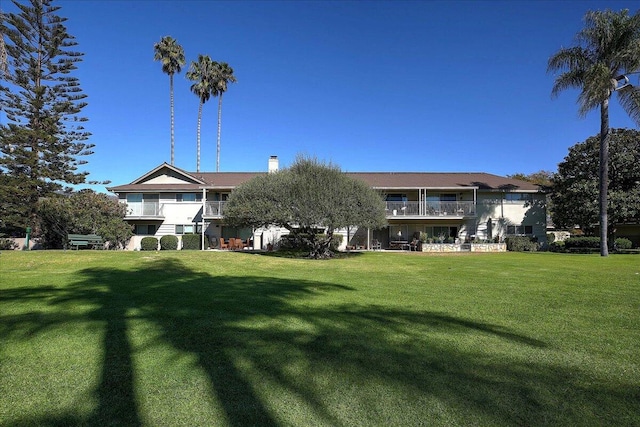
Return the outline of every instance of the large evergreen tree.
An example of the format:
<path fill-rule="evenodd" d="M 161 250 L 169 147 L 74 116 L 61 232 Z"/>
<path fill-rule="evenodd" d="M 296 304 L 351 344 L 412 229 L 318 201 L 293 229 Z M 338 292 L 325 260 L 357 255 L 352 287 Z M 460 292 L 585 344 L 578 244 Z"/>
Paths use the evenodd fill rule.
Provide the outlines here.
<path fill-rule="evenodd" d="M 578 99 L 579 113 L 583 116 L 594 109 L 599 107 L 601 122 L 600 128 L 599 161 L 599 207 L 601 231 L 601 256 L 608 256 L 608 204 L 607 200 L 608 190 L 609 122 L 609 102 L 614 91 L 619 94 L 620 102 L 632 119 L 640 123 L 640 108 L 637 103 L 640 98 L 640 89 L 628 86 L 618 91 L 621 74 L 634 72 L 640 70 L 640 11 L 631 17 L 626 10 L 616 12 L 608 11 L 589 11 L 585 17 L 585 26 L 577 35 L 577 46 L 562 48 L 548 60 L 548 71 L 561 72 L 556 78 L 552 92 L 555 95 L 568 88 L 576 88 L 581 91 Z"/>
<path fill-rule="evenodd" d="M 91 154 L 92 145 L 85 142 L 90 135 L 83 127 L 87 119 L 79 115 L 86 104 L 78 79 L 72 75 L 83 55 L 74 50 L 77 44 L 64 25 L 66 19 L 56 14 L 61 7 L 52 5 L 52 0 L 31 0 L 28 4 L 14 3 L 20 13 L 5 13 L 0 24 L 0 31 L 4 40 L 7 57 L 8 72 L 0 83 L 0 106 L 6 120 L 0 127 L 0 192 L 3 197 L 0 214 L 5 229 L 18 228 L 35 224 L 36 206 L 38 199 L 61 189 L 66 184 L 79 184 L 85 182 L 87 172 L 82 172 L 77 169 L 87 162 L 81 158 Z"/>
<path fill-rule="evenodd" d="M 593 233 L 597 230 L 599 209 L 598 200 L 598 163 L 600 143 L 600 136 L 593 136 L 571 147 L 568 154 L 558 167 L 558 171 L 553 178 L 553 190 L 552 197 L 554 208 L 551 213 L 555 227 L 572 228 L 577 225 L 587 233 Z M 608 184 L 608 217 L 612 225 L 640 221 L 640 131 L 628 129 L 611 129 L 609 139 L 610 147 Z"/>

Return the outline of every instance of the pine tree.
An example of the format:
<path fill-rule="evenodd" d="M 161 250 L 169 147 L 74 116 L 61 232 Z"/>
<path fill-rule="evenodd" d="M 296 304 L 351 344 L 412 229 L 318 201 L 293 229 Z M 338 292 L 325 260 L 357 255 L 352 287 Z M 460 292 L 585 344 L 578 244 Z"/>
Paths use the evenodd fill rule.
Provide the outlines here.
<path fill-rule="evenodd" d="M 77 44 L 64 25 L 66 18 L 56 15 L 60 7 L 52 5 L 53 0 L 30 0 L 29 4 L 14 3 L 20 13 L 3 13 L 0 29 L 7 54 L 8 72 L 0 82 L 0 107 L 7 122 L 0 125 L 0 186 L 4 186 L 0 191 L 5 198 L 0 209 L 1 227 L 6 229 L 17 228 L 35 224 L 36 205 L 39 198 L 60 190 L 65 185 L 84 183 L 88 173 L 78 171 L 79 167 L 87 162 L 81 158 L 91 154 L 93 145 L 85 142 L 91 134 L 83 128 L 87 119 L 79 115 L 87 104 L 78 80 L 72 74 L 84 55 L 73 50 Z M 19 181 L 19 188 L 5 184 Z"/>

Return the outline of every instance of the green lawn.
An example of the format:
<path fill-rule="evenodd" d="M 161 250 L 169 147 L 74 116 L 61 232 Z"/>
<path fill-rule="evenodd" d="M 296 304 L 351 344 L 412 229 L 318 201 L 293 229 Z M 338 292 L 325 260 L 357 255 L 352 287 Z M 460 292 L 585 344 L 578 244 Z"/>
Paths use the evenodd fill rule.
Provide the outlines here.
<path fill-rule="evenodd" d="M 435 256 L 412 253 L 370 253 L 329 261 L 313 261 L 240 253 L 183 251 L 179 252 L 33 251 L 0 254 L 0 426 L 124 425 L 165 426 L 257 426 L 570 425 L 640 425 L 640 256 L 633 255 L 519 254 L 515 253 Z"/>

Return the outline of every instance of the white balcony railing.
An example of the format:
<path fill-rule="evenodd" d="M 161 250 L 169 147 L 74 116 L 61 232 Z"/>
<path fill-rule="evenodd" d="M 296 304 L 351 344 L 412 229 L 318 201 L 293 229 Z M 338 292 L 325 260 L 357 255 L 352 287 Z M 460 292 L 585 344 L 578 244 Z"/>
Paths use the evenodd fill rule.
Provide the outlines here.
<path fill-rule="evenodd" d="M 224 214 L 224 208 L 227 202 L 225 201 L 207 201 L 205 204 L 205 211 L 204 216 L 207 217 L 221 218 Z"/>
<path fill-rule="evenodd" d="M 466 202 L 461 201 L 451 202 L 439 202 L 429 201 L 425 202 L 411 201 L 400 201 L 396 202 L 386 202 L 386 209 L 387 217 L 408 216 L 428 217 L 451 216 L 474 216 L 476 210 L 475 203 L 470 201 Z"/>
<path fill-rule="evenodd" d="M 127 217 L 163 217 L 162 209 L 163 205 L 158 202 L 135 202 L 131 203 L 127 203 Z"/>

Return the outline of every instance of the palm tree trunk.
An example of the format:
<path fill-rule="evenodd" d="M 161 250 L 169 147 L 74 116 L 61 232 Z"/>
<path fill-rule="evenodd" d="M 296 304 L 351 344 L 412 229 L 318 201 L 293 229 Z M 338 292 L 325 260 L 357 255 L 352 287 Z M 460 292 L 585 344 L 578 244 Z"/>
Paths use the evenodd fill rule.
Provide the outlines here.
<path fill-rule="evenodd" d="M 198 112 L 197 131 L 197 164 L 196 171 L 199 172 L 200 170 L 200 136 L 201 122 L 201 118 L 203 103 L 204 102 L 200 101 L 199 106 Z"/>
<path fill-rule="evenodd" d="M 219 172 L 220 158 L 220 151 L 221 129 L 221 117 L 222 101 L 223 93 L 220 93 L 219 97 L 218 110 L 217 136 L 217 143 L 216 168 L 216 172 Z"/>
<path fill-rule="evenodd" d="M 174 89 L 173 74 L 170 74 L 170 104 L 171 124 L 170 126 L 171 130 L 171 165 L 174 165 Z"/>
<path fill-rule="evenodd" d="M 600 246 L 601 256 L 608 256 L 608 215 L 607 211 L 608 205 L 608 177 L 609 145 L 609 117 L 608 108 L 609 100 L 607 97 L 601 105 L 601 124 L 600 141 L 599 164 L 599 197 L 600 219 Z"/>

